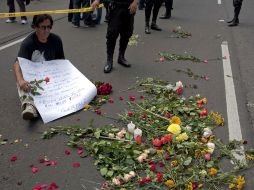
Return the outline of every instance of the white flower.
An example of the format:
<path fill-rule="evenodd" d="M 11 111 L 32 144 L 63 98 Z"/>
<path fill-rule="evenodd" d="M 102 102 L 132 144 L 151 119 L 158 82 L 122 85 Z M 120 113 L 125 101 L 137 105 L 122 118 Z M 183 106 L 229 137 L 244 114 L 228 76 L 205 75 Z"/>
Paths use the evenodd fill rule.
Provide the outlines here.
<path fill-rule="evenodd" d="M 139 163 L 142 163 L 144 161 L 144 157 L 143 156 L 139 156 L 137 159 Z"/>
<path fill-rule="evenodd" d="M 166 84 L 166 89 L 169 90 L 175 89 L 174 88 L 172 84 L 168 84 L 167 86 Z"/>
<path fill-rule="evenodd" d="M 202 176 L 205 177 L 207 175 L 207 171 L 206 170 L 202 170 L 198 173 Z"/>
<path fill-rule="evenodd" d="M 208 127 L 204 128 L 204 130 L 203 137 L 207 138 L 213 134 L 212 130 L 209 128 Z"/>
<path fill-rule="evenodd" d="M 208 152 L 212 154 L 213 153 L 215 148 L 215 144 L 210 142 L 208 144 L 207 142 Z"/>
<path fill-rule="evenodd" d="M 190 131 L 192 130 L 192 127 L 188 125 L 185 127 L 185 128 Z"/>
<path fill-rule="evenodd" d="M 148 149 L 147 149 L 143 151 L 145 152 L 143 153 L 150 154 L 150 150 Z"/>
<path fill-rule="evenodd" d="M 109 133 L 108 136 L 110 138 L 114 138 L 116 136 L 112 133 Z"/>
<path fill-rule="evenodd" d="M 127 182 L 131 180 L 132 176 L 129 174 L 124 174 L 124 181 Z"/>
<path fill-rule="evenodd" d="M 116 185 L 120 185 L 120 180 L 115 178 L 113 178 L 112 181 L 113 184 Z"/>
<path fill-rule="evenodd" d="M 133 179 L 136 175 L 136 173 L 134 171 L 130 171 L 129 173 L 132 177 Z"/>

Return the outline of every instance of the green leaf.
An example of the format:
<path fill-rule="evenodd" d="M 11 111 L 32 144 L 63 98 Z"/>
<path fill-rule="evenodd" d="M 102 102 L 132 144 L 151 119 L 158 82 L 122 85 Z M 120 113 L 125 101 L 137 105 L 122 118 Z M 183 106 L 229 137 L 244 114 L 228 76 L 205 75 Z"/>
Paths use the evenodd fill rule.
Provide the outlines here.
<path fill-rule="evenodd" d="M 101 133 L 100 129 L 98 132 L 97 130 L 94 134 L 94 135 L 98 140 L 99 138 Z"/>
<path fill-rule="evenodd" d="M 114 173 L 113 171 L 108 171 L 106 175 L 109 177 L 112 177 Z"/>
<path fill-rule="evenodd" d="M 106 176 L 106 175 L 108 171 L 108 169 L 106 168 L 102 168 L 101 167 L 100 172 L 102 176 Z"/>
<path fill-rule="evenodd" d="M 206 167 L 210 168 L 214 166 L 214 162 L 213 161 L 209 161 L 208 163 L 207 161 Z"/>

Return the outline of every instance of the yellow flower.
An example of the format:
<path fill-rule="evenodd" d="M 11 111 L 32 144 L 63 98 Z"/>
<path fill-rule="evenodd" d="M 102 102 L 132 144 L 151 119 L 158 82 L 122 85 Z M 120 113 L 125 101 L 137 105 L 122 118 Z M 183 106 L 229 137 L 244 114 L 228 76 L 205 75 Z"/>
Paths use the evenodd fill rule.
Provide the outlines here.
<path fill-rule="evenodd" d="M 187 183 L 189 184 L 185 184 L 186 189 L 189 190 L 193 190 L 193 187 L 191 182 Z"/>
<path fill-rule="evenodd" d="M 176 139 L 178 141 L 184 141 L 188 140 L 189 137 L 188 136 L 186 132 L 184 133 L 183 133 L 177 136 Z"/>
<path fill-rule="evenodd" d="M 170 124 L 176 124 L 180 125 L 181 123 L 181 119 L 179 117 L 175 116 L 173 116 L 170 121 Z"/>
<path fill-rule="evenodd" d="M 246 157 L 247 160 L 253 160 L 254 159 L 253 155 L 251 155 L 247 154 Z"/>
<path fill-rule="evenodd" d="M 237 189 L 240 190 L 242 190 L 245 184 L 245 180 L 243 176 L 238 176 L 238 178 L 236 180 L 236 184 L 235 184 Z"/>
<path fill-rule="evenodd" d="M 172 162 L 171 160 L 171 167 L 173 167 L 177 166 L 177 160 L 173 160 Z"/>
<path fill-rule="evenodd" d="M 230 189 L 235 188 L 236 185 L 234 183 L 230 183 L 232 184 L 228 184 L 230 185 L 228 186 Z"/>
<path fill-rule="evenodd" d="M 127 190 L 125 188 L 121 188 L 120 190 Z"/>
<path fill-rule="evenodd" d="M 217 173 L 217 169 L 213 168 L 212 167 L 209 171 L 209 173 L 211 176 L 215 176 Z"/>
<path fill-rule="evenodd" d="M 90 109 L 92 107 L 88 104 L 87 104 L 85 105 L 84 106 L 84 111 L 86 111 Z"/>
<path fill-rule="evenodd" d="M 224 118 L 217 112 L 210 112 L 210 114 L 209 114 L 215 123 L 216 125 L 220 126 L 224 126 Z"/>
<path fill-rule="evenodd" d="M 175 185 L 174 181 L 172 180 L 168 180 L 165 182 L 166 183 L 164 184 L 170 188 L 174 187 Z"/>
<path fill-rule="evenodd" d="M 203 98 L 202 100 L 203 104 L 206 104 L 207 102 L 207 98 Z"/>
<path fill-rule="evenodd" d="M 203 184 L 198 184 L 198 188 L 202 188 L 203 186 Z"/>
<path fill-rule="evenodd" d="M 172 124 L 167 128 L 167 132 L 168 131 L 176 135 L 179 135 L 181 132 L 181 127 L 177 124 Z"/>

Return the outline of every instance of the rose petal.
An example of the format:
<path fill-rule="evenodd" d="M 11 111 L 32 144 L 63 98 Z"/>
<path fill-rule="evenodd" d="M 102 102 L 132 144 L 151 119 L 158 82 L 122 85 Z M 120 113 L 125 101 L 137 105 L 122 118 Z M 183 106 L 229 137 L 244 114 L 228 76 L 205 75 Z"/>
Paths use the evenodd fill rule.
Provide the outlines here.
<path fill-rule="evenodd" d="M 37 173 L 39 169 L 38 170 L 38 166 L 37 168 L 36 166 L 32 168 L 32 172 L 35 173 Z"/>
<path fill-rule="evenodd" d="M 79 167 L 80 167 L 80 163 L 73 163 L 73 165 L 72 166 L 76 168 Z"/>

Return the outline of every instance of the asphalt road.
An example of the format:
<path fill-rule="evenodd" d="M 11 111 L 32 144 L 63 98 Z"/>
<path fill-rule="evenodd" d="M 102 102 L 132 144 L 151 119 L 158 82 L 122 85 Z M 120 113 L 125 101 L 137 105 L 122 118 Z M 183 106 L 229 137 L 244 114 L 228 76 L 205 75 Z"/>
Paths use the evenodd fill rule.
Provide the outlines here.
<path fill-rule="evenodd" d="M 228 132 L 230 128 L 227 124 L 227 113 L 223 66 L 221 60 L 208 61 L 207 63 L 175 62 L 157 62 L 159 50 L 171 53 L 182 54 L 187 53 L 205 60 L 221 58 L 221 45 L 224 40 L 228 42 L 232 70 L 241 129 L 243 139 L 248 141 L 248 147 L 253 146 L 254 92 L 254 81 L 252 76 L 254 72 L 253 56 L 254 42 L 253 34 L 254 26 L 253 14 L 254 1 L 244 1 L 242 11 L 240 15 L 240 26 L 232 28 L 228 28 L 226 23 L 218 20 L 230 20 L 233 16 L 232 0 L 223 0 L 220 6 L 216 0 L 179 0 L 174 2 L 173 18 L 169 20 L 157 20 L 163 31 L 159 32 L 153 30 L 151 35 L 144 35 L 144 11 L 138 11 L 135 17 L 135 28 L 134 33 L 140 36 L 137 46 L 128 47 L 126 56 L 132 65 L 132 68 L 124 68 L 115 63 L 113 72 L 109 74 L 103 74 L 103 68 L 106 57 L 106 42 L 105 37 L 107 24 L 103 23 L 95 28 L 74 28 L 67 21 L 66 15 L 54 15 L 55 23 L 52 32 L 59 34 L 63 40 L 66 57 L 87 77 L 92 80 L 98 80 L 112 83 L 114 91 L 112 97 L 117 100 L 119 96 L 127 97 L 135 92 L 123 92 L 139 78 L 148 77 L 157 77 L 174 83 L 180 80 L 186 85 L 197 85 L 198 89 L 188 88 L 183 92 L 185 96 L 200 94 L 208 98 L 208 109 L 222 113 L 226 120 L 226 126 L 217 129 L 216 134 L 226 143 L 229 139 Z M 93 165 L 93 160 L 89 158 L 80 159 L 73 149 L 70 157 L 64 154 L 66 138 L 61 136 L 48 140 L 40 139 L 41 133 L 50 126 L 65 125 L 86 125 L 91 118 L 95 119 L 95 125 L 99 127 L 112 121 L 98 116 L 92 113 L 81 111 L 45 125 L 39 120 L 35 122 L 23 121 L 20 114 L 20 106 L 12 67 L 20 44 L 0 50 L 0 106 L 0 133 L 2 137 L 8 139 L 8 144 L 0 146 L 0 190 L 25 190 L 32 189 L 35 185 L 47 183 L 54 181 L 64 190 L 82 190 L 86 188 L 92 190 L 103 180 Z M 5 24 L 4 19 L 0 19 L 0 48 L 26 35 L 32 30 L 28 24 L 24 26 L 18 23 L 12 24 Z M 27 7 L 28 11 L 63 9 L 69 6 L 67 1 L 49 0 L 34 1 Z M 56 160 L 59 164 L 54 167 L 48 167 L 40 168 L 40 172 L 32 174 L 30 164 L 38 164 L 37 160 L 45 155 L 52 160 Z M 115 101 L 115 104 L 105 105 L 102 109 L 107 115 L 116 117 L 116 113 L 121 112 L 126 106 L 123 102 Z M 184 30 L 192 33 L 192 37 L 188 39 L 171 38 L 172 30 L 180 25 Z M 177 73 L 175 69 L 185 70 L 188 68 L 196 74 L 209 76 L 209 80 L 193 79 L 182 73 Z M 247 182 L 245 190 L 253 190 L 254 184 L 253 178 L 254 170 L 249 170 L 246 174 Z M 0 12 L 8 12 L 5 4 L 0 1 Z M 71 168 L 72 162 L 81 162 L 81 168 Z M 14 164 L 10 162 L 11 155 L 17 155 L 18 159 Z M 22 139 L 21 143 L 10 143 L 17 139 Z M 160 15 L 164 12 L 164 7 L 161 7 Z M 115 59 L 117 58 L 118 47 L 116 48 Z"/>

